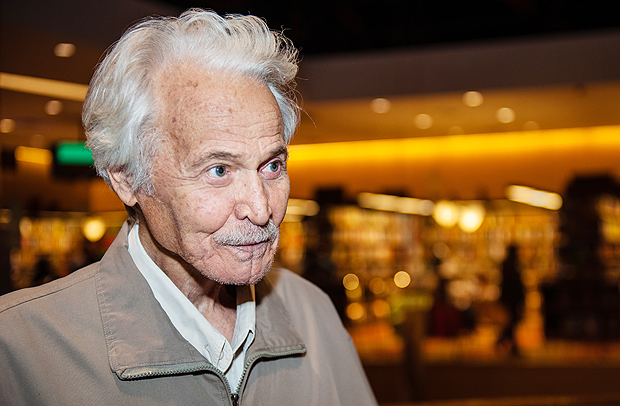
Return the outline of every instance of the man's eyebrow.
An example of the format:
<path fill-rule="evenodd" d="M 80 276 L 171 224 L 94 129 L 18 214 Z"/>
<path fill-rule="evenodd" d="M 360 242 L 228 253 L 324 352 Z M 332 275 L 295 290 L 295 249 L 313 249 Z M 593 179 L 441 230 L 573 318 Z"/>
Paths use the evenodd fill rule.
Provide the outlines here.
<path fill-rule="evenodd" d="M 240 159 L 241 155 L 226 151 L 219 151 L 211 151 L 201 156 L 194 162 L 190 165 L 189 169 L 193 170 L 197 170 L 202 168 L 206 164 L 212 161 L 222 160 L 226 161 L 227 159 L 228 161 Z"/>
<path fill-rule="evenodd" d="M 224 151 L 210 151 L 210 152 L 202 157 L 201 161 L 214 160 L 222 159 L 225 160 L 233 160 L 238 159 L 242 156 L 240 154 Z"/>
<path fill-rule="evenodd" d="M 271 155 L 273 157 L 284 154 L 285 156 L 285 160 L 288 159 L 289 156 L 288 149 L 286 146 L 281 146 L 277 148 L 276 148 Z"/>

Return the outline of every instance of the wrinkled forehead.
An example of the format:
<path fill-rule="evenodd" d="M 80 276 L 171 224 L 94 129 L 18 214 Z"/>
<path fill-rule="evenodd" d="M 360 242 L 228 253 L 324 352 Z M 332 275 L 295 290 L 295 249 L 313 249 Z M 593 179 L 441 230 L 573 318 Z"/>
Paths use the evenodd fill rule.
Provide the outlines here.
<path fill-rule="evenodd" d="M 210 108 L 217 108 L 233 102 L 241 102 L 243 97 L 247 95 L 248 90 L 253 91 L 259 90 L 271 93 L 266 85 L 259 81 L 248 76 L 210 69 L 191 64 L 177 64 L 160 69 L 155 73 L 153 82 L 156 103 L 165 109 L 162 113 L 173 110 L 175 106 L 184 109 L 193 107 Z"/>
<path fill-rule="evenodd" d="M 203 140 L 210 137 L 270 136 L 275 135 L 284 137 L 282 119 L 279 107 L 270 89 L 263 83 L 250 77 L 212 70 L 192 65 L 179 65 L 159 71 L 154 78 L 155 97 L 157 109 L 157 125 L 173 142 L 194 144 L 198 139 Z"/>

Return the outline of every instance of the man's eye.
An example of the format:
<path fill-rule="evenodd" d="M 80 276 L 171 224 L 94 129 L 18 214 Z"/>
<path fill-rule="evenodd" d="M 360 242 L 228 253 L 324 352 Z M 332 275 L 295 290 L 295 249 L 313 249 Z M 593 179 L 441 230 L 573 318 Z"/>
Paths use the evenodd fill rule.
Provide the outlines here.
<path fill-rule="evenodd" d="M 278 161 L 273 161 L 268 164 L 266 168 L 268 172 L 269 171 L 272 172 L 276 172 L 280 169 L 281 165 L 282 164 Z"/>
<path fill-rule="evenodd" d="M 211 176 L 217 177 L 221 177 L 225 176 L 227 172 L 227 168 L 225 166 L 219 165 L 220 166 L 216 166 L 209 169 L 208 172 Z"/>

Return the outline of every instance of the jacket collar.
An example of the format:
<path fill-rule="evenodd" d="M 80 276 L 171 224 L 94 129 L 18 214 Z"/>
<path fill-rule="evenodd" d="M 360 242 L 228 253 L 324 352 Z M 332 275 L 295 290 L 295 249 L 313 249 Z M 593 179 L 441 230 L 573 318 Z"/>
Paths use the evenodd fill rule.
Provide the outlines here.
<path fill-rule="evenodd" d="M 152 293 L 147 283 L 133 262 L 127 248 L 128 223 L 126 222 L 100 262 L 100 269 L 97 275 L 97 293 L 110 366 L 120 379 L 133 379 L 152 376 L 181 374 L 215 369 L 197 350 L 186 341 L 174 327 Z M 246 367 L 256 359 L 265 356 L 283 356 L 305 352 L 305 346 L 292 324 L 284 306 L 273 290 L 273 282 L 267 278 L 256 286 L 257 310 L 256 308 L 257 331 L 255 339 L 246 356 Z"/>

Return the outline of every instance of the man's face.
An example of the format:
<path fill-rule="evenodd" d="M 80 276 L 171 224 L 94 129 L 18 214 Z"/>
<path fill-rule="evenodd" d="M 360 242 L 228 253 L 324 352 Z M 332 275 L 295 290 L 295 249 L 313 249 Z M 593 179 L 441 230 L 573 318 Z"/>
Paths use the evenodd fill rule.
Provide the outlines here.
<path fill-rule="evenodd" d="M 141 239 L 148 253 L 165 271 L 166 257 L 176 257 L 210 279 L 226 284 L 255 284 L 271 267 L 279 240 L 279 226 L 285 215 L 290 186 L 286 166 L 287 153 L 280 110 L 272 94 L 264 84 L 251 79 L 210 72 L 192 65 L 181 65 L 160 72 L 155 78 L 159 125 L 164 137 L 156 155 L 152 176 L 153 194 L 138 192 L 135 197 L 141 209 L 150 235 L 143 239 L 144 226 L 140 228 Z"/>

